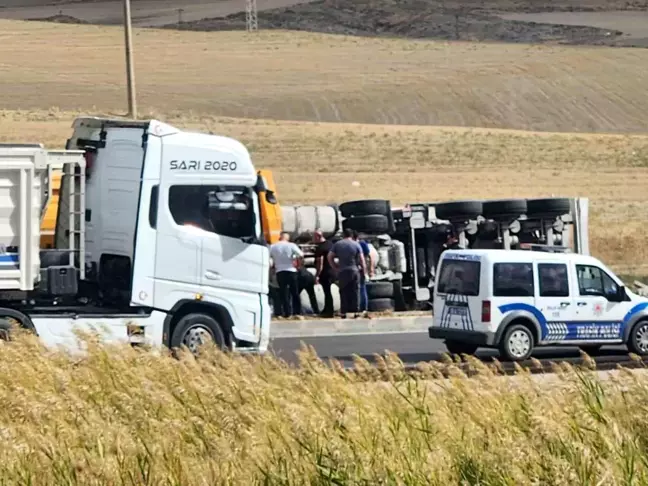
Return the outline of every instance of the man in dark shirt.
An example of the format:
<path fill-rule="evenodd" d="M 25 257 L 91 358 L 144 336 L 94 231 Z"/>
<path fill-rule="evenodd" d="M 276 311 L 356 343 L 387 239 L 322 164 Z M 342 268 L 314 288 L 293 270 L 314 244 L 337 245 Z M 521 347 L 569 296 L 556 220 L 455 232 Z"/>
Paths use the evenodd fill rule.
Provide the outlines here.
<path fill-rule="evenodd" d="M 318 245 L 315 251 L 315 262 L 316 270 L 315 283 L 321 284 L 324 294 L 324 307 L 321 314 L 322 317 L 333 317 L 334 312 L 333 303 L 333 299 L 331 291 L 331 286 L 334 280 L 334 276 L 328 258 L 328 254 L 332 247 L 333 243 L 325 238 L 321 230 L 317 230 L 314 234 L 314 242 Z"/>
<path fill-rule="evenodd" d="M 358 317 L 360 272 L 366 273 L 366 265 L 363 253 L 359 243 L 353 240 L 354 231 L 347 227 L 343 232 L 344 238 L 334 244 L 328 255 L 328 261 L 335 270 L 338 277 L 338 283 L 340 290 L 341 312 L 341 317 L 345 318 L 349 312 L 354 312 L 354 317 Z M 338 263 L 333 259 L 338 258 Z"/>

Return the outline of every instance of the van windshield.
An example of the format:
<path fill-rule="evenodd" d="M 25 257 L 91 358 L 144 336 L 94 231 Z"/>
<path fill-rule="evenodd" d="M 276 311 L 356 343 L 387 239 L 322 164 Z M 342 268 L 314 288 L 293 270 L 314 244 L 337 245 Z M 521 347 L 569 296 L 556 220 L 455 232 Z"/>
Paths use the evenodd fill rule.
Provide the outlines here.
<path fill-rule="evenodd" d="M 480 289 L 480 271 L 481 263 L 477 261 L 466 260 L 444 259 L 440 270 L 440 274 L 437 286 L 437 293 L 446 293 L 470 296 L 478 296 Z"/>

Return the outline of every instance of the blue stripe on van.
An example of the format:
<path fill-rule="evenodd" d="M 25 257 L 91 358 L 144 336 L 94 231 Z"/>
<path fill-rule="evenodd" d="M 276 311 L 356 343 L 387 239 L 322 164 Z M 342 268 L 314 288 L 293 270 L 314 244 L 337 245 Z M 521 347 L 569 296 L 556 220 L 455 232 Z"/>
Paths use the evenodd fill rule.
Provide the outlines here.
<path fill-rule="evenodd" d="M 541 328 L 541 339 L 545 340 L 550 333 L 550 329 L 553 338 L 557 334 L 562 334 L 561 340 L 575 340 L 579 339 L 588 340 L 580 334 L 584 328 L 590 326 L 601 326 L 610 328 L 610 333 L 605 337 L 611 339 L 617 339 L 623 337 L 625 328 L 634 315 L 648 308 L 648 302 L 643 302 L 635 305 L 625 314 L 623 320 L 619 321 L 600 320 L 596 321 L 548 321 L 541 311 L 534 306 L 524 303 L 513 303 L 500 306 L 498 308 L 502 314 L 513 311 L 524 311 L 528 312 L 534 316 L 538 322 Z M 564 333 L 559 331 L 560 326 L 565 326 Z"/>

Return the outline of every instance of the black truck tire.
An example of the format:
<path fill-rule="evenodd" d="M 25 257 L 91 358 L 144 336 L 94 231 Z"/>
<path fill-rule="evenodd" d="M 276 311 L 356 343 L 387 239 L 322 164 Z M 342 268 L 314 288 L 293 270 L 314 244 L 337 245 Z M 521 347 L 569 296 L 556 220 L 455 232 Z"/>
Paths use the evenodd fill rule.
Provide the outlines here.
<path fill-rule="evenodd" d="M 509 200 L 500 200 L 484 201 L 483 206 L 483 216 L 488 219 L 511 218 L 517 218 L 521 215 L 527 213 L 527 201 L 524 199 L 513 199 Z"/>
<path fill-rule="evenodd" d="M 437 219 L 448 220 L 456 220 L 465 221 L 475 219 L 482 214 L 483 208 L 482 201 L 453 201 L 451 202 L 441 203 L 434 205 Z"/>
<path fill-rule="evenodd" d="M 373 312 L 380 312 L 392 310 L 394 309 L 394 300 L 389 298 L 379 298 L 375 299 L 370 299 L 368 302 L 368 311 Z"/>
<path fill-rule="evenodd" d="M 197 354 L 200 339 L 209 338 L 222 350 L 226 350 L 226 341 L 223 331 L 217 321 L 209 315 L 201 313 L 191 313 L 182 317 L 177 324 L 172 334 L 170 348 L 178 348 L 184 345 L 194 354 Z"/>
<path fill-rule="evenodd" d="M 381 215 L 386 216 L 391 213 L 391 208 L 390 201 L 377 199 L 375 200 L 361 200 L 344 202 L 339 205 L 339 209 L 343 217 L 347 218 L 357 216 Z"/>
<path fill-rule="evenodd" d="M 356 216 L 343 220 L 342 224 L 343 230 L 348 228 L 362 233 L 377 234 L 392 233 L 392 225 L 389 217 L 384 215 L 376 215 Z"/>
<path fill-rule="evenodd" d="M 394 286 L 391 281 L 377 281 L 375 282 L 369 281 L 366 286 L 368 299 L 387 298 L 392 298 L 394 293 Z"/>
<path fill-rule="evenodd" d="M 569 213 L 571 209 L 570 199 L 566 198 L 543 198 L 541 199 L 527 199 L 527 215 L 530 216 L 544 215 L 551 216 L 557 216 Z"/>

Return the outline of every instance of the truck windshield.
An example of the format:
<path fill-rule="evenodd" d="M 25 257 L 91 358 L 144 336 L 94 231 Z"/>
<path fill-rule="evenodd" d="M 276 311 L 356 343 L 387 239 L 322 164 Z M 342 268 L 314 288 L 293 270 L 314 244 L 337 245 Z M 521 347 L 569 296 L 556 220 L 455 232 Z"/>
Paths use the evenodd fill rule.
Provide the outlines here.
<path fill-rule="evenodd" d="M 479 296 L 480 284 L 479 278 L 481 263 L 477 261 L 448 259 L 444 259 L 441 268 L 437 288 L 437 293 L 446 293 L 471 296 Z"/>

